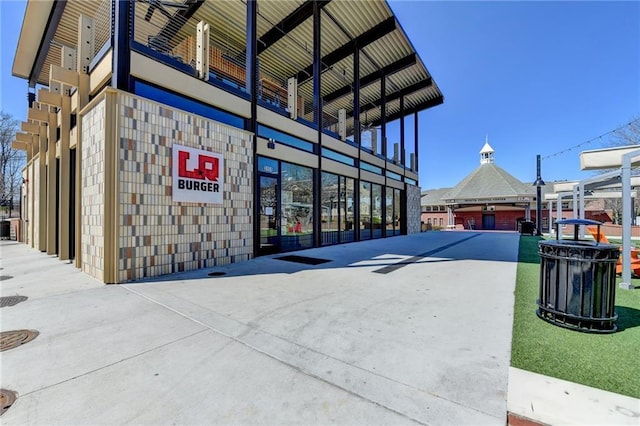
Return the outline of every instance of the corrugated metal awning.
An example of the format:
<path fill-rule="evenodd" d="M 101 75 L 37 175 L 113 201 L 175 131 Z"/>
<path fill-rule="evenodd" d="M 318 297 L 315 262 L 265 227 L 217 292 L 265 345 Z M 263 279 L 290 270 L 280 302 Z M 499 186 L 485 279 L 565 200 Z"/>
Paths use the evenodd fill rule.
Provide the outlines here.
<path fill-rule="evenodd" d="M 346 90 L 353 86 L 356 78 L 361 81 L 361 103 L 370 123 L 376 125 L 380 123 L 380 80 L 383 70 L 387 70 L 386 95 L 391 101 L 387 104 L 387 120 L 398 118 L 401 113 L 397 99 L 403 94 L 405 113 L 412 113 L 443 103 L 442 94 L 394 16 L 387 2 L 382 0 L 351 1 L 347 0 L 320 1 L 323 71 L 321 84 L 322 96 L 327 98 L 323 107 L 328 114 L 335 114 L 339 108 L 346 108 L 351 121 L 353 108 L 353 94 Z M 13 69 L 14 75 L 29 79 L 31 83 L 48 84 L 50 64 L 60 64 L 60 47 L 77 45 L 78 18 L 81 13 L 96 18 L 100 40 L 96 44 L 96 49 L 109 40 L 111 0 L 71 0 L 64 2 L 29 0 Z M 271 80 L 284 86 L 289 77 L 299 76 L 299 94 L 308 100 L 313 98 L 313 5 L 311 1 L 295 0 L 258 0 L 258 12 L 259 62 L 261 71 Z M 162 33 L 171 35 L 170 45 L 175 46 L 190 34 L 195 34 L 195 24 L 202 19 L 210 24 L 212 44 L 225 54 L 243 63 L 246 41 L 246 0 L 211 1 L 183 0 L 136 0 L 136 41 L 147 44 L 149 35 Z M 353 47 L 356 43 L 360 50 L 360 76 L 353 76 Z M 180 17 L 186 9 L 191 12 L 188 19 Z M 54 29 L 49 28 L 50 38 L 46 38 L 47 26 L 53 25 Z"/>

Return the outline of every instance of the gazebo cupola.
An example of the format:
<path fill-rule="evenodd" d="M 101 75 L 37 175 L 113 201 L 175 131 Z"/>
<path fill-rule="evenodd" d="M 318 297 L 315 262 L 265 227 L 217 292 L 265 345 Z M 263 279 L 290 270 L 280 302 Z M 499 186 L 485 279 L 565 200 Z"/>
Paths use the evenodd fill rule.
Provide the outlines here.
<path fill-rule="evenodd" d="M 485 143 L 483 147 L 480 152 L 481 157 L 480 162 L 481 165 L 486 164 L 490 164 L 494 163 L 494 152 L 495 152 L 488 142 L 488 137 L 487 135 Z"/>

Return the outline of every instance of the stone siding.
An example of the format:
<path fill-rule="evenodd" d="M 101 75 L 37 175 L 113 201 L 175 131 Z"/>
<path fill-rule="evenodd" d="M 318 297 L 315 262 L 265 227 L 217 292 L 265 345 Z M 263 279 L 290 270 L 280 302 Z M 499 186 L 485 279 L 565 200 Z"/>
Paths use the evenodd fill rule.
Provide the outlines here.
<path fill-rule="evenodd" d="M 420 187 L 410 185 L 406 185 L 407 213 L 407 234 L 409 235 L 421 232 L 421 191 Z"/>

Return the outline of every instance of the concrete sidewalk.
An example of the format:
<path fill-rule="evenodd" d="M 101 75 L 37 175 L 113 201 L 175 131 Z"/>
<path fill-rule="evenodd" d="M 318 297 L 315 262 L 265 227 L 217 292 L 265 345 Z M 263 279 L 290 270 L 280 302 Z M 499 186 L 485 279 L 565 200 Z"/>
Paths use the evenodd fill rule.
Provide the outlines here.
<path fill-rule="evenodd" d="M 408 424 L 451 425 L 506 424 L 513 300 L 519 235 L 514 233 L 432 232 L 422 234 L 307 250 L 296 254 L 330 261 L 316 266 L 279 260 L 274 255 L 215 269 L 193 271 L 120 286 L 104 286 L 66 263 L 13 242 L 0 242 L 1 296 L 26 295 L 28 300 L 0 310 L 2 330 L 34 329 L 40 333 L 33 341 L 1 353 L 2 388 L 18 392 L 18 400 L 2 417 L 2 424 L 195 424 Z"/>

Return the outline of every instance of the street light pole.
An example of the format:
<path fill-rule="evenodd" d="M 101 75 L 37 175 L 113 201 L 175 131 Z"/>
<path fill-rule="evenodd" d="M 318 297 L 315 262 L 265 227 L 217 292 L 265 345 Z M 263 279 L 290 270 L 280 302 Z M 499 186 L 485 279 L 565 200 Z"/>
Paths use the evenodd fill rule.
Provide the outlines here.
<path fill-rule="evenodd" d="M 536 159 L 536 180 L 533 185 L 536 186 L 536 235 L 542 235 L 541 228 L 542 203 L 541 196 L 541 186 L 545 185 L 545 183 L 541 177 L 541 156 L 537 154 Z"/>

